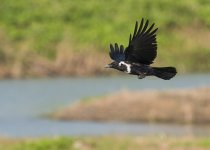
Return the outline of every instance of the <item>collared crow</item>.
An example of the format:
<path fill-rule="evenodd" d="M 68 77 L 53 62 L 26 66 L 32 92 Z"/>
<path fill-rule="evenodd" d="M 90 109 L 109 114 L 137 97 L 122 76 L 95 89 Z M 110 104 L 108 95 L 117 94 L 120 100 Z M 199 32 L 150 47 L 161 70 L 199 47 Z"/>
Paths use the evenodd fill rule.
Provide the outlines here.
<path fill-rule="evenodd" d="M 157 48 L 156 33 L 158 29 L 159 28 L 157 28 L 153 30 L 153 28 L 155 24 L 153 23 L 150 27 L 149 25 L 149 21 L 144 22 L 144 19 L 142 19 L 139 26 L 137 21 L 135 27 L 133 34 L 134 35 L 130 34 L 129 42 L 127 48 L 124 49 L 123 45 L 118 46 L 117 42 L 114 45 L 110 44 L 110 50 L 109 54 L 111 59 L 115 61 L 105 66 L 107 68 L 112 68 L 128 73 L 128 74 L 137 75 L 139 79 L 141 79 L 147 76 L 155 76 L 165 80 L 168 80 L 175 76 L 177 72 L 175 67 L 151 67 L 150 64 L 152 64 L 157 55 Z"/>

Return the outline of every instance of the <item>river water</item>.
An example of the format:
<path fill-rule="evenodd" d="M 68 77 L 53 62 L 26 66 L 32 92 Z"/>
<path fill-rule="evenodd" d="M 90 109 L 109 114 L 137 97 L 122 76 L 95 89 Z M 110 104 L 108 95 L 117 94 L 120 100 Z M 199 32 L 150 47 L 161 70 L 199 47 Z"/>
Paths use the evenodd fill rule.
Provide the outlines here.
<path fill-rule="evenodd" d="M 210 126 L 208 125 L 197 126 L 187 125 L 165 124 L 130 123 L 116 122 L 103 122 L 81 121 L 60 121 L 50 120 L 40 116 L 44 114 L 52 112 L 64 106 L 69 105 L 85 97 L 96 96 L 113 93 L 123 89 L 136 90 L 159 89 L 189 88 L 210 86 L 210 75 L 200 74 L 195 75 L 186 75 L 178 76 L 169 81 L 165 81 L 151 77 L 141 80 L 134 77 L 111 77 L 89 78 L 66 78 L 36 79 L 14 80 L 0 80 L 0 136 L 19 137 L 57 136 L 58 135 L 85 136 L 106 135 L 115 134 L 148 135 L 162 134 L 182 136 L 183 135 L 193 135 L 206 136 L 210 135 Z"/>

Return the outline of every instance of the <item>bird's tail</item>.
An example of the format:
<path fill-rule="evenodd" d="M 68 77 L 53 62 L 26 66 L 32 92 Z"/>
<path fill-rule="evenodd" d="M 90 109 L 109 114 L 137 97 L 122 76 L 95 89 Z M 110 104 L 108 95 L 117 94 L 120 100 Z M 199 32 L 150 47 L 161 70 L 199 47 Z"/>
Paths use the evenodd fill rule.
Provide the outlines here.
<path fill-rule="evenodd" d="M 175 76 L 177 72 L 176 69 L 177 68 L 171 67 L 152 67 L 154 75 L 155 76 L 165 80 L 168 80 Z"/>

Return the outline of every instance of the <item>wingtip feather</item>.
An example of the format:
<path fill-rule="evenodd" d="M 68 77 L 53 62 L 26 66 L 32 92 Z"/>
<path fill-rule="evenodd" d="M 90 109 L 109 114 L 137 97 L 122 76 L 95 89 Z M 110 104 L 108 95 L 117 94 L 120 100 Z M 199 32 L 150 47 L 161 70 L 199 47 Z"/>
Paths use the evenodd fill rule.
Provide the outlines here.
<path fill-rule="evenodd" d="M 120 53 L 123 53 L 124 52 L 124 48 L 123 45 L 120 45 Z"/>
<path fill-rule="evenodd" d="M 133 38 L 131 39 L 134 39 L 137 34 L 138 25 L 138 21 L 136 21 L 136 22 L 133 34 Z"/>
<path fill-rule="evenodd" d="M 132 39 L 132 34 L 130 34 L 129 41 L 129 45 L 131 43 Z"/>
<path fill-rule="evenodd" d="M 114 48 L 112 44 L 110 44 L 110 49 L 112 53 L 114 50 Z"/>

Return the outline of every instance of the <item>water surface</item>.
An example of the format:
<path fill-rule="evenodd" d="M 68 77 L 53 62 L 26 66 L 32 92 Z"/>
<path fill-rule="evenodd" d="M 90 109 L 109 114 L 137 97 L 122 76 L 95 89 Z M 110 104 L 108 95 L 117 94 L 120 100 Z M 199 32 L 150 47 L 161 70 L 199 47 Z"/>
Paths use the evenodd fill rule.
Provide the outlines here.
<path fill-rule="evenodd" d="M 16 137 L 41 136 L 62 135 L 93 135 L 116 134 L 135 134 L 139 135 L 146 134 L 161 134 L 184 135 L 188 134 L 205 135 L 210 135 L 210 127 L 206 126 L 185 126 L 181 125 L 153 124 L 147 124 L 143 123 L 133 124 L 118 122 L 101 123 L 95 122 L 89 122 L 69 121 L 65 122 L 50 120 L 44 118 L 40 118 L 40 115 L 54 111 L 59 108 L 70 104 L 85 97 L 96 96 L 112 93 L 123 89 L 136 90 L 158 89 L 191 88 L 197 87 L 210 86 L 210 75 L 186 75 L 184 76 L 178 76 L 169 81 L 165 81 L 154 78 L 150 78 L 139 80 L 134 77 L 120 77 L 88 78 L 65 78 L 43 79 L 12 80 L 0 80 L 0 135 Z"/>

